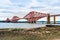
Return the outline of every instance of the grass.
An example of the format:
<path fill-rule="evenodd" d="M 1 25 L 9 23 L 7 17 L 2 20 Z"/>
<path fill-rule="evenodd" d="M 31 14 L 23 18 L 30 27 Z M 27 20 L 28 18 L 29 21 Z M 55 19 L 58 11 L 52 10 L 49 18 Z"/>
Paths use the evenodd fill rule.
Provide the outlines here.
<path fill-rule="evenodd" d="M 29 29 L 30 30 L 18 29 L 17 28 L 10 30 L 12 31 L 0 31 L 0 40 L 54 40 L 52 39 L 56 40 L 54 39 L 60 39 L 60 27 L 42 27 L 40 28 L 36 28 L 31 30 Z"/>

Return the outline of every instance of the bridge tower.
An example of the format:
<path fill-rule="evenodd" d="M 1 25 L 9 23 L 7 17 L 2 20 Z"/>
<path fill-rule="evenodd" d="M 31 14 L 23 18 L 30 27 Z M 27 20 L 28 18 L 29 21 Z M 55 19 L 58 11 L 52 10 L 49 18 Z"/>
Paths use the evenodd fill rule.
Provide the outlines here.
<path fill-rule="evenodd" d="M 10 19 L 8 18 L 4 21 L 9 22 L 10 22 Z"/>
<path fill-rule="evenodd" d="M 47 14 L 34 11 L 29 12 L 26 16 L 22 17 L 24 18 L 30 23 L 36 23 L 37 20 L 47 16 Z"/>
<path fill-rule="evenodd" d="M 27 20 L 29 23 L 36 23 L 36 21 L 35 17 L 32 17 Z"/>
<path fill-rule="evenodd" d="M 18 21 L 20 18 L 17 16 L 13 16 L 13 19 L 12 17 L 11 22 L 15 22 L 14 23 Z"/>

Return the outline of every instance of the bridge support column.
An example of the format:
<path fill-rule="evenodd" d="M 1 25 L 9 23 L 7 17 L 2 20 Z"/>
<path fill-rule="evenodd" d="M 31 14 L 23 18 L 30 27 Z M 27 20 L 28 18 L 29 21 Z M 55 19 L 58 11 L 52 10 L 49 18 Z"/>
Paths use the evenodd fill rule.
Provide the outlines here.
<path fill-rule="evenodd" d="M 48 14 L 47 19 L 47 24 L 50 24 L 50 14 Z"/>
<path fill-rule="evenodd" d="M 30 23 L 36 23 L 36 18 L 33 17 L 30 19 Z"/>
<path fill-rule="evenodd" d="M 54 24 L 56 24 L 56 19 L 54 15 Z"/>
<path fill-rule="evenodd" d="M 36 18 L 33 17 L 33 23 L 36 23 Z"/>
<path fill-rule="evenodd" d="M 32 21 L 29 23 L 36 23 L 36 21 Z"/>
<path fill-rule="evenodd" d="M 36 23 L 36 21 L 32 21 L 30 22 L 29 20 L 29 23 Z"/>
<path fill-rule="evenodd" d="M 33 23 L 36 23 L 36 21 L 33 21 Z"/>

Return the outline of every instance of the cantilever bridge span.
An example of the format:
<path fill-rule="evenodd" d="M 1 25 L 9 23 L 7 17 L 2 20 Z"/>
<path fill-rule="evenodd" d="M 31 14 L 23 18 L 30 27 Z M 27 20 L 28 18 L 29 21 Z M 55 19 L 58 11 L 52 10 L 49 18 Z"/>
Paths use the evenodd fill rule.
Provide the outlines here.
<path fill-rule="evenodd" d="M 12 22 L 16 22 L 20 19 L 25 19 L 30 23 L 36 23 L 37 20 L 42 18 L 47 17 L 47 21 L 49 24 L 50 20 L 50 17 L 54 17 L 54 23 L 55 21 L 55 16 L 60 16 L 60 14 L 52 15 L 48 15 L 50 14 L 42 13 L 33 11 L 31 12 L 30 12 L 25 16 L 22 18 L 18 18 L 20 17 L 14 16 L 11 20 Z M 10 19 L 6 20 L 7 21 Z"/>

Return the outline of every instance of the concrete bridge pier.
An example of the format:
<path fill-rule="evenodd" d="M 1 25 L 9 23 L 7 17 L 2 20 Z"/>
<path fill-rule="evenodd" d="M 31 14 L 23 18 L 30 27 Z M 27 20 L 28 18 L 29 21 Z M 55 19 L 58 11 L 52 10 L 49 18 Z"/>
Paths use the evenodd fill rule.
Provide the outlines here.
<path fill-rule="evenodd" d="M 47 19 L 47 24 L 50 24 L 50 14 L 48 14 Z M 54 24 L 56 24 L 56 18 L 55 17 L 57 16 L 53 16 L 54 18 Z"/>
<path fill-rule="evenodd" d="M 56 19 L 54 15 L 54 24 L 56 24 Z"/>
<path fill-rule="evenodd" d="M 50 24 L 50 14 L 48 14 L 47 19 L 47 24 Z"/>

